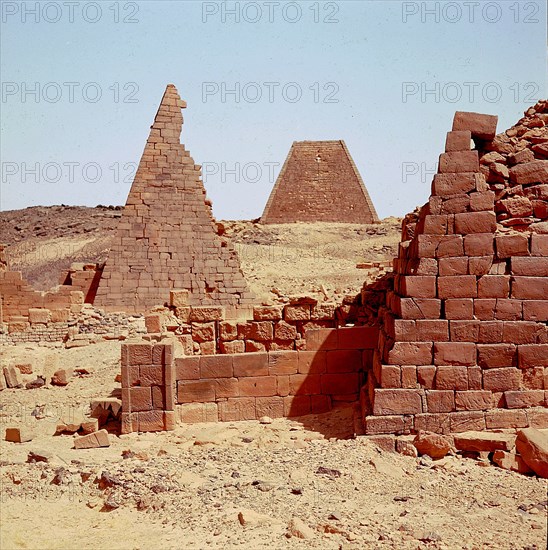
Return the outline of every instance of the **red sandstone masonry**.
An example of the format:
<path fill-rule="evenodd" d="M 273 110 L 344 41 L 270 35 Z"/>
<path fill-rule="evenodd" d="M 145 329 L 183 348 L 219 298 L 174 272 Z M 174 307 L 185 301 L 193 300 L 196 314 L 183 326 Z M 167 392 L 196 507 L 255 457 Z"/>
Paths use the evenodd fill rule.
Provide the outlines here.
<path fill-rule="evenodd" d="M 447 135 L 446 152 L 440 156 L 439 174 L 433 177 L 431 199 L 419 213 L 412 240 L 402 243 L 394 268 L 394 289 L 388 291 L 379 342 L 380 348 L 360 395 L 366 434 L 412 433 L 422 429 L 443 433 L 487 429 L 548 425 L 546 397 L 548 374 L 548 266 L 544 260 L 548 254 L 548 236 L 521 231 L 498 232 L 497 212 L 503 221 L 511 214 L 507 210 L 529 202 L 518 199 L 501 208 L 500 189 L 490 187 L 485 166 L 478 163 L 478 151 L 470 151 L 470 136 L 478 143 L 495 138 L 496 117 L 471 113 L 456 113 L 453 130 Z M 548 184 L 547 177 L 543 164 L 515 170 L 515 180 L 521 178 L 524 184 Z"/>
<path fill-rule="evenodd" d="M 476 167 L 477 153 L 467 154 L 465 135 L 448 136 L 448 150 L 432 188 L 435 194 L 419 215 L 413 239 L 400 245 L 392 286 L 386 285 L 385 304 L 379 311 L 381 333 L 370 327 L 336 329 L 336 315 L 330 314 L 321 329 L 305 330 L 318 307 L 302 301 L 282 308 L 256 307 L 250 321 L 210 320 L 204 315 L 191 322 L 192 308 L 185 304 L 175 309 L 187 332 L 180 339 L 198 345 L 201 355 L 176 359 L 173 403 L 182 421 L 254 419 L 268 410 L 268 416 L 293 416 L 328 410 L 335 401 L 356 400 L 358 393 L 367 434 L 410 433 L 423 429 L 443 433 L 530 426 L 547 427 L 548 341 L 545 261 L 548 251 L 546 236 L 498 229 L 494 206 L 499 196 L 487 184 L 484 166 Z M 145 387 L 135 395 L 136 414 L 151 414 L 158 403 L 166 403 L 161 392 Z M 493 121 L 474 114 L 460 117 L 472 126 L 454 131 L 468 132 L 479 141 Z M 205 355 L 226 352 L 228 343 L 250 351 L 216 360 Z M 128 372 L 127 379 L 135 381 L 135 373 Z"/>
<path fill-rule="evenodd" d="M 196 165 L 179 140 L 183 121 L 181 109 L 186 107 L 173 85 L 168 85 L 155 118 L 118 227 L 115 239 L 99 284 L 94 304 L 108 311 L 125 311 L 131 313 L 142 313 L 154 306 L 164 304 L 171 291 L 187 290 L 187 304 L 215 306 L 222 305 L 237 306 L 251 304 L 252 298 L 240 269 L 238 257 L 230 242 L 219 236 L 201 178 L 201 167 Z M 209 352 L 211 346 L 204 341 L 201 349 Z M 182 303 L 172 304 L 180 308 Z M 199 318 L 190 321 L 201 322 Z"/>
<path fill-rule="evenodd" d="M 338 401 L 357 401 L 364 374 L 369 369 L 373 349 L 377 346 L 378 329 L 371 327 L 350 327 L 337 329 L 311 329 L 307 331 L 311 350 L 292 350 L 220 355 L 183 356 L 173 359 L 173 346 L 169 344 L 131 343 L 122 345 L 122 389 L 123 411 L 122 425 L 124 432 L 172 429 L 176 421 L 173 411 L 177 410 L 179 420 L 185 422 L 248 420 L 263 416 L 280 417 L 326 412 Z"/>

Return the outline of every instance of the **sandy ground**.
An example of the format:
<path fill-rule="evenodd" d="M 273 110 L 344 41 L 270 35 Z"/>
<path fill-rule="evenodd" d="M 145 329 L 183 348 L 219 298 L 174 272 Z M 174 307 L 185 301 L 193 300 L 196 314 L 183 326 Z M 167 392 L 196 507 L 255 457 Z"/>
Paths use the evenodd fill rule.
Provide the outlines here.
<path fill-rule="evenodd" d="M 53 435 L 59 418 L 87 413 L 91 398 L 118 396 L 120 342 L 106 342 L 67 350 L 60 346 L 21 345 L 0 347 L 0 364 L 33 359 L 37 370 L 24 381 L 32 380 L 45 367 L 47 355 L 54 355 L 59 366 L 74 366 L 76 373 L 67 387 L 3 390 L 0 395 L 0 549 L 148 549 L 212 548 L 423 549 L 545 549 L 547 533 L 547 481 L 502 470 L 484 462 L 453 456 L 437 461 L 385 453 L 364 438 L 352 439 L 352 406 L 324 414 L 263 424 L 254 422 L 185 425 L 170 433 L 117 435 L 117 425 L 111 425 L 110 448 L 75 451 L 72 435 Z M 327 294 L 333 300 L 358 292 L 369 273 L 356 267 L 358 263 L 385 260 L 395 256 L 401 220 L 393 218 L 371 227 L 340 224 L 302 224 L 263 226 L 249 222 L 222 222 L 240 255 L 243 271 L 259 300 L 272 301 L 279 295 Z M 59 209 L 55 216 L 45 211 L 37 222 L 36 212 L 26 212 L 16 236 L 23 239 L 11 252 L 36 285 L 47 288 L 71 262 L 106 258 L 113 227 L 112 211 Z M 17 444 L 3 441 L 5 427 L 31 426 L 37 433 L 31 442 Z M 60 215 L 72 216 L 82 230 L 54 233 L 49 225 Z M 47 455 L 48 462 L 27 463 L 29 451 Z"/>
<path fill-rule="evenodd" d="M 81 369 L 67 387 L 1 391 L 0 426 L 32 425 L 38 433 L 34 440 L 19 445 L 0 440 L 0 480 L 1 484 L 0 549 L 72 549 L 265 548 L 303 548 L 336 549 L 388 548 L 544 549 L 547 535 L 547 481 L 498 469 L 483 462 L 454 455 L 435 461 L 385 453 L 364 438 L 347 439 L 352 430 L 352 407 L 342 408 L 326 414 L 262 424 L 258 421 L 185 425 L 170 433 L 112 435 L 109 449 L 72 450 L 73 435 L 53 435 L 58 416 L 86 409 L 91 398 L 118 395 L 119 385 L 113 380 L 118 372 L 119 342 L 108 342 L 67 350 L 31 346 L 3 347 L 3 360 L 56 353 L 65 365 Z M 49 455 L 48 462 L 27 463 L 29 451 Z M 37 404 L 46 416 L 38 421 L 31 414 Z M 306 539 L 296 536 L 295 520 Z"/>

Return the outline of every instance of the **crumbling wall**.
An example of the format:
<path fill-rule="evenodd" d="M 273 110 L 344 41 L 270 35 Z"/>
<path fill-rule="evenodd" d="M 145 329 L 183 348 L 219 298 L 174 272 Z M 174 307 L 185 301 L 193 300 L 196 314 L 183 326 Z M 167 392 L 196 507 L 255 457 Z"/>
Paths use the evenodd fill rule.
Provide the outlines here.
<path fill-rule="evenodd" d="M 495 137 L 496 117 L 471 113 L 457 113 L 432 184 L 432 195 L 415 220 L 409 219 L 403 235 L 413 237 L 402 242 L 394 266 L 394 286 L 387 292 L 386 305 L 379 311 L 382 328 L 378 348 L 361 397 L 366 434 L 417 432 L 422 429 L 439 432 L 526 427 L 548 427 L 548 237 L 545 193 L 548 188 L 548 161 L 544 160 L 548 133 L 546 129 L 546 102 L 542 102 L 532 111 L 534 130 L 522 123 L 519 130 Z M 471 150 L 471 138 L 477 148 Z"/>
<path fill-rule="evenodd" d="M 315 299 L 307 298 L 294 299 L 287 305 L 253 306 L 245 309 L 220 306 L 189 306 L 188 292 L 184 290 L 175 290 L 170 293 L 170 308 L 154 308 L 153 312 L 145 316 L 145 323 L 149 334 L 159 337 L 163 334 L 174 334 L 181 344 L 186 355 L 200 354 L 205 355 L 304 349 L 306 331 L 315 328 L 332 328 L 345 322 L 345 309 L 334 303 L 318 303 Z"/>
<path fill-rule="evenodd" d="M 25 281 L 20 271 L 9 271 L 5 255 L 6 246 L 0 245 L 0 344 L 8 344 L 50 342 L 65 342 L 66 347 L 84 346 L 98 339 L 121 339 L 138 333 L 139 329 L 131 325 L 126 314 L 107 314 L 88 305 L 91 297 L 94 293 L 102 268 L 95 264 L 73 264 L 69 272 L 61 277 L 60 285 L 48 292 L 38 291 Z"/>
<path fill-rule="evenodd" d="M 10 271 L 6 268 L 0 270 L 0 324 L 6 324 L 8 333 L 24 333 L 32 330 L 35 334 L 33 341 L 42 334 L 46 340 L 51 339 L 56 339 L 57 332 L 64 329 L 62 325 L 81 311 L 84 299 L 83 293 L 67 285 L 60 285 L 54 290 L 46 292 L 34 290 L 23 278 L 21 272 Z"/>

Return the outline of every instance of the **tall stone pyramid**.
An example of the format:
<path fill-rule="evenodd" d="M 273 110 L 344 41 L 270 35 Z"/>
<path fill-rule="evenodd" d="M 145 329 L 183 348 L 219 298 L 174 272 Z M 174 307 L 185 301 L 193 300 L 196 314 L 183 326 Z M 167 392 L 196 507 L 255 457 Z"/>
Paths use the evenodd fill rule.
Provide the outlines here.
<path fill-rule="evenodd" d="M 334 141 L 310 141 L 294 142 L 275 184 L 260 221 L 265 224 L 279 223 L 312 222 L 373 223 L 380 221 L 361 176 L 343 140 Z"/>
<path fill-rule="evenodd" d="M 246 305 L 253 299 L 241 271 L 237 254 L 229 242 L 218 235 L 217 228 L 201 179 L 201 167 L 195 163 L 180 141 L 183 119 L 181 111 L 186 105 L 173 85 L 168 85 L 155 118 L 119 224 L 114 243 L 110 251 L 98 289 L 94 304 L 108 311 L 126 311 L 132 313 L 141 313 L 153 306 L 168 302 L 171 289 L 188 289 L 190 305 Z"/>

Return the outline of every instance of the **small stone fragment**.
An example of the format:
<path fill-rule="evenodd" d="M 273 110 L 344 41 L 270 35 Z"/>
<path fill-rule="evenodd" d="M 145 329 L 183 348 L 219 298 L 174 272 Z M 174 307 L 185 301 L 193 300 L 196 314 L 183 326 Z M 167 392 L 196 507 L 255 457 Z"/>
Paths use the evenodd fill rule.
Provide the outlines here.
<path fill-rule="evenodd" d="M 70 379 L 73 375 L 73 368 L 63 368 L 56 370 L 51 379 L 51 384 L 58 386 L 65 386 L 69 384 Z"/>
<path fill-rule="evenodd" d="M 304 521 L 297 517 L 293 517 L 289 523 L 288 528 L 288 534 L 294 537 L 302 539 L 310 539 L 314 538 L 315 532 Z"/>
<path fill-rule="evenodd" d="M 22 443 L 30 441 L 34 438 L 34 432 L 31 428 L 27 426 L 21 427 L 6 428 L 5 436 L 5 440 L 8 441 L 18 443 Z"/>

